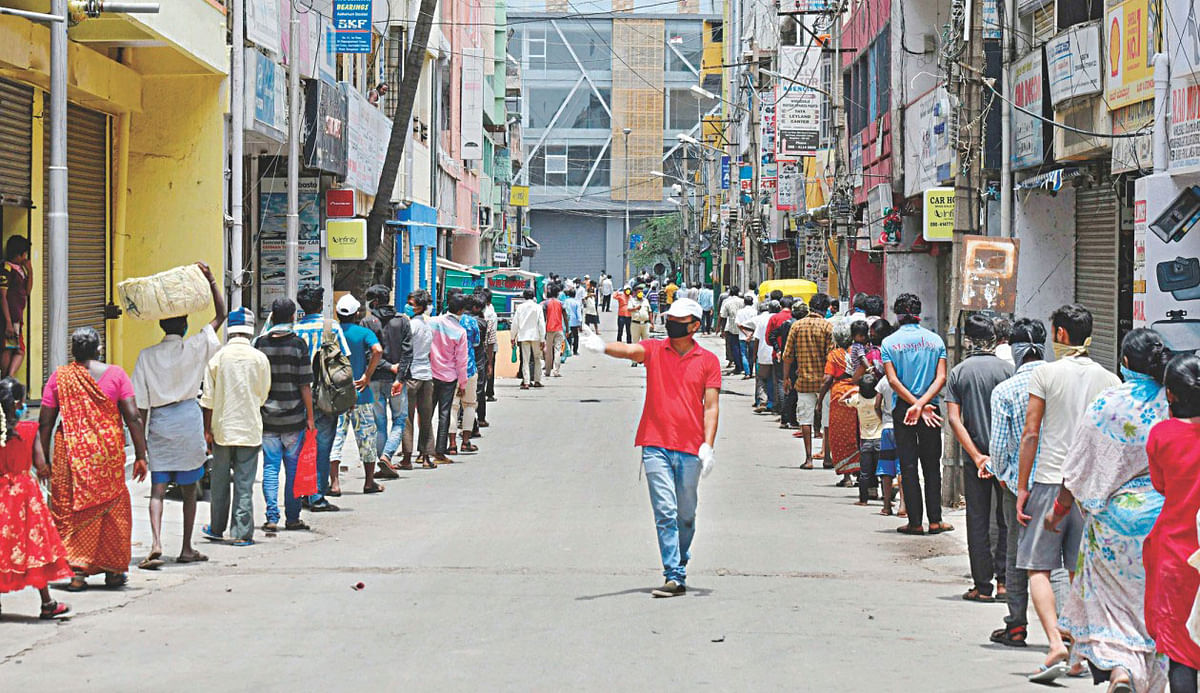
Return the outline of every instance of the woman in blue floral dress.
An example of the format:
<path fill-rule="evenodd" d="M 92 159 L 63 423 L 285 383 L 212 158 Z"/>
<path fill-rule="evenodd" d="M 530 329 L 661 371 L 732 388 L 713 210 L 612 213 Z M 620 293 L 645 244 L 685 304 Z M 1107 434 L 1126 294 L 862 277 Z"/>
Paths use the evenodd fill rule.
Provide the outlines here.
<path fill-rule="evenodd" d="M 1169 416 L 1162 380 L 1168 354 L 1158 334 L 1145 328 L 1132 331 L 1122 343 L 1122 385 L 1103 392 L 1092 402 L 1081 420 L 1063 469 L 1064 487 L 1053 509 L 1043 521 L 1052 530 L 1074 502 L 1078 502 L 1085 517 L 1085 530 L 1070 598 L 1060 614 L 1060 628 L 1070 633 L 1075 642 L 1072 657 L 1088 661 L 1096 684 L 1109 680 L 1109 693 L 1164 691 L 1166 680 L 1164 664 L 1155 654 L 1155 642 L 1147 633 L 1143 611 L 1145 580 L 1141 545 L 1155 523 L 1164 499 L 1151 485 L 1146 442 L 1151 427 Z"/>

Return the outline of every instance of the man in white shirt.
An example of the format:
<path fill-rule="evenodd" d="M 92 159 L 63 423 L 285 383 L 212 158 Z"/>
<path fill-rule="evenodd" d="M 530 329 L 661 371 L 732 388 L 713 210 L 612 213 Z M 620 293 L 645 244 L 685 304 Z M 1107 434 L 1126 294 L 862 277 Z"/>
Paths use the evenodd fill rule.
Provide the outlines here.
<path fill-rule="evenodd" d="M 1078 421 L 1091 401 L 1103 390 L 1120 384 L 1120 379 L 1087 357 L 1094 322 L 1091 313 L 1080 304 L 1068 304 L 1052 313 L 1053 343 L 1056 360 L 1033 369 L 1029 385 L 1029 402 L 1019 455 L 1019 479 L 1016 507 L 1017 518 L 1023 527 L 1018 547 L 1017 568 L 1029 571 L 1029 593 L 1050 644 L 1043 666 L 1029 679 L 1043 684 L 1068 673 L 1068 652 L 1058 628 L 1055 596 L 1050 581 L 1050 572 L 1063 567 L 1073 575 L 1083 530 L 1083 519 L 1077 505 L 1071 505 L 1056 531 L 1048 531 L 1041 521 L 1055 506 L 1063 482 L 1062 465 L 1072 442 Z"/>
<path fill-rule="evenodd" d="M 755 353 L 757 365 L 754 410 L 757 414 L 775 410 L 776 394 L 774 384 L 774 350 L 767 338 L 767 327 L 771 317 L 782 310 L 782 303 L 773 299 L 768 305 L 767 310 L 759 313 L 752 320 L 753 327 L 752 340 L 756 346 Z"/>
<path fill-rule="evenodd" d="M 736 312 L 735 319 L 739 334 L 742 365 L 745 370 L 743 380 L 753 377 L 755 364 L 757 360 L 756 355 L 753 351 L 754 346 L 751 341 L 754 328 L 753 320 L 757 316 L 758 312 L 753 295 L 747 294 L 743 299 L 744 306 Z"/>
<path fill-rule="evenodd" d="M 611 303 L 614 290 L 613 282 L 611 276 L 604 274 L 601 283 L 602 307 L 605 312 L 611 312 Z"/>
<path fill-rule="evenodd" d="M 138 567 L 153 570 L 162 566 L 161 524 L 165 497 L 169 483 L 176 483 L 183 495 L 183 546 L 177 562 L 186 563 L 207 560 L 205 556 L 192 548 L 191 541 L 196 511 L 196 485 L 203 477 L 207 455 L 202 411 L 198 399 L 207 363 L 221 347 L 216 331 L 224 322 L 227 313 L 223 295 L 207 265 L 197 262 L 208 281 L 216 315 L 197 335 L 184 339 L 189 327 L 187 315 L 163 319 L 159 323 L 165 335 L 161 343 L 142 349 L 137 359 L 132 378 L 139 413 L 146 427 L 148 458 L 152 484 L 149 508 L 152 536 L 151 551 Z"/>
<path fill-rule="evenodd" d="M 718 323 L 726 342 L 726 356 L 728 364 L 732 369 L 730 373 L 735 375 L 744 373 L 742 361 L 740 333 L 737 323 L 737 314 L 745 305 L 745 301 L 741 298 L 738 286 L 731 286 L 728 295 L 721 304 L 718 315 Z"/>
<path fill-rule="evenodd" d="M 535 292 L 531 289 L 526 289 L 523 293 L 523 301 L 515 307 L 510 330 L 511 339 L 519 345 L 521 357 L 521 389 L 529 389 L 531 382 L 533 387 L 543 387 L 541 380 L 541 362 L 546 336 L 546 324 L 544 312 L 535 299 Z"/>

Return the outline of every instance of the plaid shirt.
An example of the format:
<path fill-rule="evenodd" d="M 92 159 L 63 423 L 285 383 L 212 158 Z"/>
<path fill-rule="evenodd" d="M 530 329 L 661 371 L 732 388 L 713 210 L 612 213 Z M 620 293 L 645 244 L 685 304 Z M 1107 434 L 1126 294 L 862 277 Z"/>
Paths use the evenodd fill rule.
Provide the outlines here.
<path fill-rule="evenodd" d="M 990 459 L 985 467 L 1013 493 L 1018 492 L 1019 478 L 1019 453 L 1029 399 L 1029 385 L 1033 370 L 1045 362 L 1035 361 L 1021 365 L 1014 375 L 996 386 L 991 395 L 991 413 Z M 1034 479 L 1031 471 L 1030 480 Z"/>
<path fill-rule="evenodd" d="M 834 349 L 832 324 L 827 320 L 818 316 L 810 315 L 793 323 L 789 332 L 783 355 L 783 360 L 796 362 L 795 391 L 805 393 L 816 393 L 820 390 L 824 377 L 824 367 L 829 353 Z"/>

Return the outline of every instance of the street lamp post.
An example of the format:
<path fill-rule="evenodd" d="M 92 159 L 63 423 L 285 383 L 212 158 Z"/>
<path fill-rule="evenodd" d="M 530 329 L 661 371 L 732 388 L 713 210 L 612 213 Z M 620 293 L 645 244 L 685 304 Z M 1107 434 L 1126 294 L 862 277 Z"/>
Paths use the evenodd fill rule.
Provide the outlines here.
<path fill-rule="evenodd" d="M 627 282 L 630 275 L 630 271 L 628 255 L 631 235 L 630 224 L 629 197 L 630 185 L 629 138 L 632 128 L 625 127 L 622 131 L 624 135 L 624 162 L 625 166 L 624 217 L 624 241 L 622 250 L 623 254 L 624 276 Z"/>

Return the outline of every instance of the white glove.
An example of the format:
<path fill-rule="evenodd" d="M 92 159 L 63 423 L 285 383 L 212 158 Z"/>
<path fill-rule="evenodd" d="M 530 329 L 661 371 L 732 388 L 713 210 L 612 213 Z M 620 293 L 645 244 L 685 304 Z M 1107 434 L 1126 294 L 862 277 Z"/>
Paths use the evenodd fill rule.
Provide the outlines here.
<path fill-rule="evenodd" d="M 585 351 L 596 354 L 604 354 L 606 349 L 605 341 L 588 326 L 584 325 L 581 329 L 580 348 Z"/>
<path fill-rule="evenodd" d="M 715 457 L 713 447 L 707 443 L 703 443 L 700 447 L 698 452 L 698 456 L 702 466 L 701 477 L 707 477 L 715 464 Z"/>

